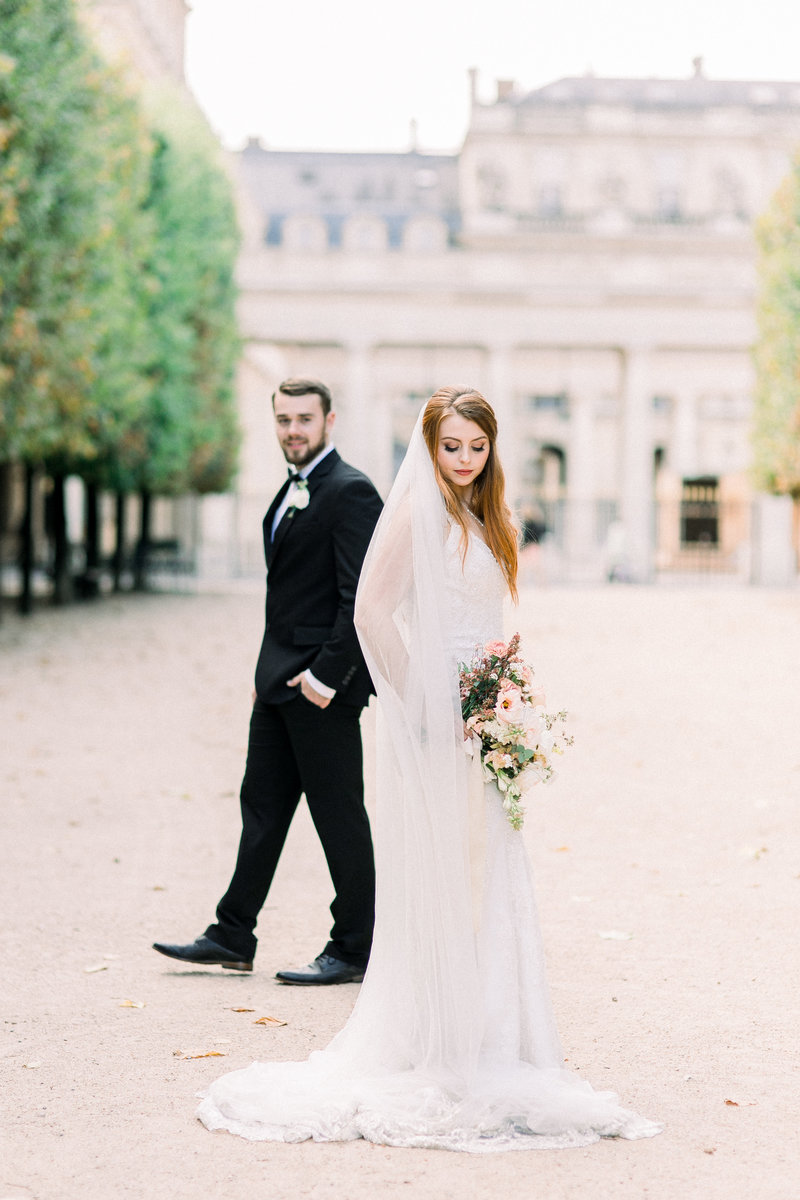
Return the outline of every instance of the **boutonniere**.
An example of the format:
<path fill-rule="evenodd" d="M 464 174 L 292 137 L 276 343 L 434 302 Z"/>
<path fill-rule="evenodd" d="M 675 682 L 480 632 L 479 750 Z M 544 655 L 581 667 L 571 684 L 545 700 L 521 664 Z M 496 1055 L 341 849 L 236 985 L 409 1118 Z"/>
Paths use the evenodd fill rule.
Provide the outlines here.
<path fill-rule="evenodd" d="M 288 510 L 298 509 L 306 509 L 310 501 L 310 495 L 307 480 L 299 478 L 293 481 L 292 493 L 289 501 Z"/>

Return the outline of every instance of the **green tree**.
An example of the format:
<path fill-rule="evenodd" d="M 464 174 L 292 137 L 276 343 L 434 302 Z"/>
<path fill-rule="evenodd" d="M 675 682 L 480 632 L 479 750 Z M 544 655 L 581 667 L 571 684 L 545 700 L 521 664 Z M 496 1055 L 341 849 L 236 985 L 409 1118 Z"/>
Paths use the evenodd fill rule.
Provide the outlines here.
<path fill-rule="evenodd" d="M 226 489 L 235 469 L 238 437 L 233 398 L 233 374 L 238 351 L 233 275 L 238 239 L 230 187 L 208 127 L 179 93 L 161 97 L 148 119 L 116 75 L 101 64 L 74 17 L 73 0 L 5 0 L 0 12 L 0 461 L 23 461 L 31 471 L 45 469 L 53 479 L 52 515 L 63 525 L 63 476 L 80 473 L 92 489 L 141 490 L 149 513 L 149 495 Z M 65 554 L 64 529 L 54 529 L 57 557 Z"/>
<path fill-rule="evenodd" d="M 800 161 L 798 157 L 757 227 L 760 285 L 757 314 L 758 326 L 755 359 L 757 381 L 754 427 L 754 471 L 758 486 L 769 492 L 800 497 Z"/>
<path fill-rule="evenodd" d="M 154 223 L 148 270 L 147 312 L 150 350 L 146 371 L 150 389 L 141 432 L 145 451 L 140 474 L 141 487 L 155 493 L 222 491 L 229 486 L 235 470 L 239 436 L 235 412 L 233 381 L 239 346 L 235 317 L 235 288 L 233 276 L 238 245 L 238 233 L 230 183 L 219 160 L 219 151 L 203 121 L 179 95 L 161 93 L 153 106 L 155 131 L 148 210 Z"/>
<path fill-rule="evenodd" d="M 97 355 L 102 339 L 99 298 L 109 243 L 103 199 L 98 183 L 104 171 L 104 141 L 98 119 L 99 65 L 78 25 L 69 0 L 6 0 L 0 19 L 0 117 L 3 152 L 0 173 L 0 425 L 4 457 L 60 464 L 94 456 L 96 450 L 86 409 L 97 375 Z"/>
<path fill-rule="evenodd" d="M 75 17 L 72 0 L 7 0 L 0 12 L 0 392 L 0 457 L 25 462 L 28 473 L 46 471 L 52 478 L 50 510 L 57 598 L 66 598 L 69 587 L 62 484 L 67 473 L 79 472 L 99 480 L 124 447 L 136 410 L 144 404 L 147 391 L 143 368 L 146 339 L 145 307 L 139 298 L 149 219 L 144 212 L 150 149 L 149 132 L 120 79 L 100 62 Z M 23 546 L 22 558 L 30 568 L 30 546 Z"/>
<path fill-rule="evenodd" d="M 126 490 L 137 483 L 133 470 L 141 456 L 141 443 L 135 431 L 150 394 L 146 370 L 149 354 L 148 295 L 152 283 L 146 270 L 153 239 L 153 221 L 146 211 L 153 140 L 137 104 L 112 72 L 99 73 L 96 82 L 98 130 L 104 146 L 103 162 L 95 183 L 101 218 L 101 236 L 96 248 L 96 261 L 92 284 L 96 320 L 92 384 L 85 408 L 92 451 L 74 467 L 88 482 L 107 488 Z"/>

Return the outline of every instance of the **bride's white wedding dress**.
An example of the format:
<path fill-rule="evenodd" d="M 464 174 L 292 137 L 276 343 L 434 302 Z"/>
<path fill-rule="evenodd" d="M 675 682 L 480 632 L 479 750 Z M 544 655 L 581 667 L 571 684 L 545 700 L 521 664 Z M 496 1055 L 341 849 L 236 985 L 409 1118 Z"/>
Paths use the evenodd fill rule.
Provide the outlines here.
<path fill-rule="evenodd" d="M 598 1092 L 565 1068 L 548 994 L 530 868 L 521 836 L 507 823 L 495 785 L 482 785 L 463 750 L 456 665 L 470 659 L 477 645 L 502 637 L 503 575 L 487 546 L 475 535 L 463 555 L 459 530 L 449 527 L 418 426 L 365 564 L 356 619 L 379 696 L 376 931 L 371 961 L 352 1016 L 331 1044 L 304 1062 L 257 1063 L 219 1078 L 205 1094 L 197 1114 L 210 1129 L 224 1129 L 252 1140 L 368 1140 L 394 1146 L 442 1148 L 469 1152 L 582 1146 L 603 1137 L 652 1137 L 661 1127 L 621 1108 L 612 1092 Z"/>

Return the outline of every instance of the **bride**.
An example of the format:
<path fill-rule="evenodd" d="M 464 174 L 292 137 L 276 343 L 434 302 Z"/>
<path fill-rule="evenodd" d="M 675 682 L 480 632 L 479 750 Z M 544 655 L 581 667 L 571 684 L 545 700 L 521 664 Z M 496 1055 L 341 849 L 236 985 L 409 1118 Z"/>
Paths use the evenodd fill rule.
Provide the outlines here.
<path fill-rule="evenodd" d="M 473 389 L 440 388 L 424 407 L 365 560 L 356 603 L 356 625 L 378 695 L 376 852 L 377 888 L 375 941 L 368 969 L 351 1018 L 329 1046 L 303 1062 L 253 1063 L 212 1083 L 197 1113 L 206 1126 L 256 1140 L 367 1140 L 393 1146 L 430 1147 L 473 1152 L 581 1146 L 605 1137 L 641 1138 L 659 1133 L 661 1127 L 621 1108 L 614 1093 L 597 1091 L 565 1069 L 548 995 L 530 869 L 520 835 L 507 822 L 495 784 L 485 784 L 465 753 L 457 665 L 470 660 L 477 646 L 502 637 L 502 604 L 508 591 L 516 598 L 517 545 L 496 448 L 497 423 L 491 406 Z"/>

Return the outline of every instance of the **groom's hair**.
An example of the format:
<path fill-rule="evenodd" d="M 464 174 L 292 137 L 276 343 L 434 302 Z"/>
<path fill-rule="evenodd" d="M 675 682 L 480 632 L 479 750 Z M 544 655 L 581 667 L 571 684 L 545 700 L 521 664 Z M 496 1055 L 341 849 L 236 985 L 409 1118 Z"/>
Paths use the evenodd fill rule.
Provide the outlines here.
<path fill-rule="evenodd" d="M 290 396 L 302 396 L 308 394 L 317 394 L 320 399 L 323 415 L 327 417 L 332 407 L 332 400 L 331 393 L 327 386 L 319 380 L 302 378 L 291 378 L 282 382 L 277 389 L 280 393 Z M 273 408 L 276 393 L 272 397 Z"/>

